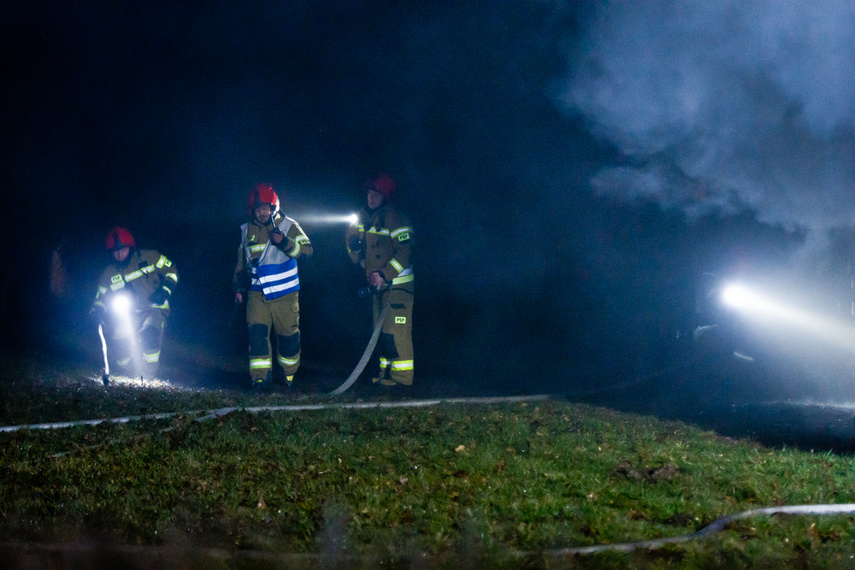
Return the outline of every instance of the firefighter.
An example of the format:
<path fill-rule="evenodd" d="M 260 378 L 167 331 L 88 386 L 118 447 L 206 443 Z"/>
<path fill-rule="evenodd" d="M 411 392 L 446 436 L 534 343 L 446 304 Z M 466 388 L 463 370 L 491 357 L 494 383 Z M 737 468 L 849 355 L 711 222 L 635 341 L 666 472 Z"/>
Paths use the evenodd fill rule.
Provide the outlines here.
<path fill-rule="evenodd" d="M 291 386 L 300 364 L 299 285 L 297 260 L 310 257 L 313 250 L 309 239 L 296 221 L 284 215 L 280 210 L 279 198 L 271 185 L 262 183 L 251 190 L 248 196 L 249 222 L 241 225 L 241 237 L 233 282 L 236 303 L 247 301 L 246 318 L 249 336 L 249 369 L 252 385 L 256 388 L 270 388 L 273 380 L 273 359 L 270 340 L 271 328 L 275 334 L 277 359 L 284 372 L 287 386 Z"/>
<path fill-rule="evenodd" d="M 100 322 L 105 324 L 113 346 L 116 364 L 134 376 L 153 376 L 158 369 L 163 338 L 170 311 L 169 300 L 178 282 L 178 273 L 172 261 L 155 250 L 147 249 L 137 250 L 133 235 L 125 228 L 116 226 L 110 230 L 105 239 L 105 247 L 111 258 L 111 263 L 101 274 L 95 299 L 90 313 Z"/>
<path fill-rule="evenodd" d="M 386 311 L 379 339 L 379 377 L 371 379 L 376 384 L 384 386 L 410 386 L 413 382 L 414 367 L 412 337 L 412 312 L 414 296 L 414 274 L 410 259 L 414 233 L 409 218 L 395 207 L 394 201 L 396 186 L 394 181 L 388 174 L 381 174 L 375 178 L 367 181 L 364 187 L 367 194 L 367 205 L 361 212 L 357 223 L 349 227 L 346 233 L 346 245 L 351 261 L 364 269 L 369 286 L 373 293 L 373 317 L 375 328 L 385 307 Z"/>

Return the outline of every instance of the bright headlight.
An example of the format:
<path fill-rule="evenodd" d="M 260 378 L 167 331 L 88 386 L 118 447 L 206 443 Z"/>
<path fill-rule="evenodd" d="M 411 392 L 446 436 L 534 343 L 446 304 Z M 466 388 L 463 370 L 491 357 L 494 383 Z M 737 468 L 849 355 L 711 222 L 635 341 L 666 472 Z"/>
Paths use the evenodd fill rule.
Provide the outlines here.
<path fill-rule="evenodd" d="M 734 307 L 746 307 L 756 300 L 755 296 L 748 290 L 744 287 L 738 284 L 729 284 L 722 290 L 721 297 L 722 301 L 727 305 Z"/>

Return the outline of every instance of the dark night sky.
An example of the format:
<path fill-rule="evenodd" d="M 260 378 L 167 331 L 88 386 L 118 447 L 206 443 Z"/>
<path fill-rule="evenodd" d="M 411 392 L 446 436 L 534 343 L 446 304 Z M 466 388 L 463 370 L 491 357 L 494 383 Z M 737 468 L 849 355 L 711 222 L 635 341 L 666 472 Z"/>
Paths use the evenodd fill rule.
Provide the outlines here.
<path fill-rule="evenodd" d="M 417 232 L 416 344 L 419 373 L 468 377 L 525 390 L 631 375 L 655 365 L 690 304 L 699 272 L 784 264 L 831 276 L 826 288 L 835 289 L 841 253 L 852 238 L 855 132 L 855 8 L 849 3 L 533 2 L 53 2 L 5 1 L 0 8 L 3 86 L 4 290 L 8 300 L 24 290 L 40 298 L 49 249 L 62 241 L 77 307 L 88 304 L 103 257 L 103 235 L 114 223 L 129 227 L 141 246 L 157 248 L 174 259 L 183 273 L 171 333 L 214 345 L 231 308 L 228 286 L 248 189 L 261 180 L 274 183 L 286 213 L 300 221 L 316 246 L 315 258 L 301 269 L 305 358 L 354 363 L 368 332 L 367 314 L 353 293 L 362 283 L 343 251 L 343 226 L 303 222 L 314 214 L 345 214 L 362 205 L 362 181 L 381 170 L 393 174 Z M 48 318 L 42 310 L 22 313 L 27 322 Z"/>

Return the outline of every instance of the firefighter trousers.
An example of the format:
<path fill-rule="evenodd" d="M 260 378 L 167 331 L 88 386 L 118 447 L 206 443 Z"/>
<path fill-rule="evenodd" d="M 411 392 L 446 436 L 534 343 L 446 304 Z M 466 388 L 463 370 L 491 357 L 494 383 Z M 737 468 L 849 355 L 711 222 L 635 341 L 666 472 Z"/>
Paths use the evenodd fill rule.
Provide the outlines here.
<path fill-rule="evenodd" d="M 273 354 L 270 340 L 271 326 L 275 336 L 277 361 L 282 368 L 286 377 L 290 380 L 298 370 L 300 361 L 299 307 L 298 290 L 284 296 L 267 301 L 261 291 L 249 291 L 247 303 L 247 322 L 249 337 L 249 371 L 253 383 L 271 382 L 273 377 Z"/>
<path fill-rule="evenodd" d="M 156 373 L 159 365 L 162 344 L 169 311 L 153 309 L 136 315 L 128 322 L 112 323 L 112 341 L 116 364 L 132 376 L 151 376 Z"/>
<path fill-rule="evenodd" d="M 388 307 L 382 326 L 379 343 L 380 372 L 378 381 L 387 385 L 413 385 L 414 361 L 412 337 L 412 314 L 414 295 L 414 282 L 410 281 L 402 284 L 395 284 L 388 290 L 374 297 L 373 308 L 374 327 L 377 326 L 379 318 L 384 307 Z"/>

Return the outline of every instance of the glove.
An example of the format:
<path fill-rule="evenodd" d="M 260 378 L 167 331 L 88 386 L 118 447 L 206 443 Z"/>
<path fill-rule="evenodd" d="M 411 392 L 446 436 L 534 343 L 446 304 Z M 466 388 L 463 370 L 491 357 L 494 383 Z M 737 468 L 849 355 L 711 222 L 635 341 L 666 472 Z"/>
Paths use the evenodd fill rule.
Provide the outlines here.
<path fill-rule="evenodd" d="M 152 304 L 159 305 L 164 304 L 169 297 L 169 292 L 162 287 L 160 287 L 151 294 L 149 298 Z"/>
<path fill-rule="evenodd" d="M 93 305 L 89 311 L 89 317 L 93 322 L 97 323 L 101 323 L 105 321 L 106 313 L 106 308 L 102 305 Z"/>
<path fill-rule="evenodd" d="M 347 244 L 349 251 L 356 251 L 360 250 L 362 246 L 362 242 L 357 235 L 352 235 L 348 240 Z"/>

